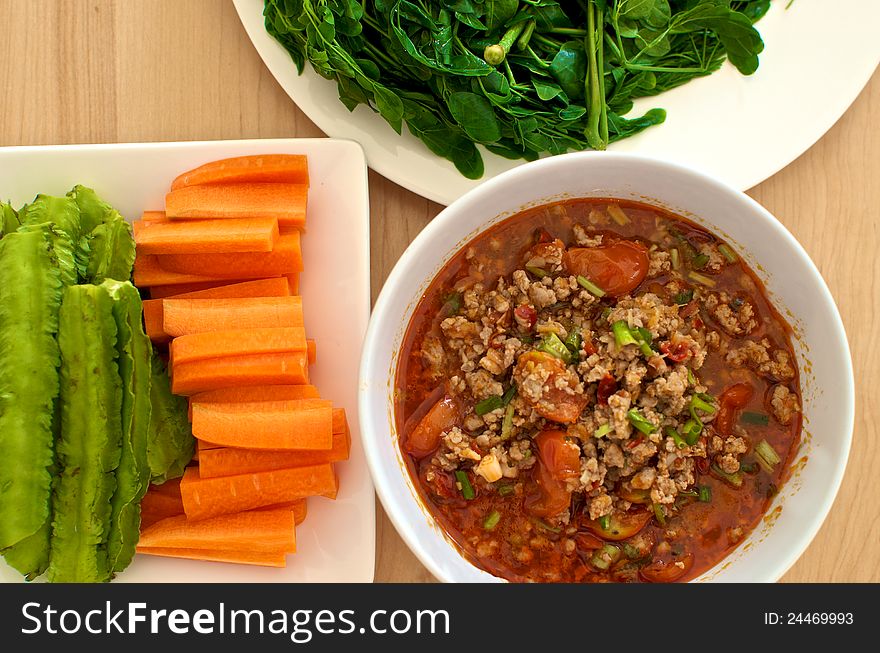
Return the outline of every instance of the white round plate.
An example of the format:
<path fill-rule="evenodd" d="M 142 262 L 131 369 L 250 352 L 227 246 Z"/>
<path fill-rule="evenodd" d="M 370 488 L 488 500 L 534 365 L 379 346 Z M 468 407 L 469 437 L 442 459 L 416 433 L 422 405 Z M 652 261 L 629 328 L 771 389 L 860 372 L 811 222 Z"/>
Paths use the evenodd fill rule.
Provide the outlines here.
<path fill-rule="evenodd" d="M 746 191 L 779 171 L 813 145 L 842 115 L 862 90 L 880 61 L 880 42 L 875 33 L 880 20 L 880 0 L 795 0 L 774 0 L 771 11 L 757 24 L 766 44 L 757 74 L 744 78 L 729 64 L 711 76 L 697 80 L 662 95 L 637 101 L 634 114 L 658 106 L 668 111 L 666 122 L 629 139 L 613 144 L 610 149 L 653 156 L 694 167 Z M 286 50 L 265 31 L 263 20 L 263 0 L 232 0 L 254 46 L 278 82 L 309 118 L 330 137 L 353 139 L 363 146 L 370 167 L 389 179 L 433 201 L 447 205 L 484 180 L 520 164 L 482 151 L 487 169 L 482 181 L 465 179 L 451 163 L 431 153 L 418 139 L 406 132 L 399 137 L 383 119 L 364 105 L 350 113 L 338 99 L 336 83 L 319 77 L 309 65 L 301 77 Z"/>

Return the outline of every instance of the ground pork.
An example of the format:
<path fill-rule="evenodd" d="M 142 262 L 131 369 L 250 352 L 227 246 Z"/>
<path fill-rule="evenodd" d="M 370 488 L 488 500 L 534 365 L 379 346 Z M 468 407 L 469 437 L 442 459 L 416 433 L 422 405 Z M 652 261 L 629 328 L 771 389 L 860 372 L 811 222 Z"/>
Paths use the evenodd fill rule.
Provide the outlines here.
<path fill-rule="evenodd" d="M 573 233 L 576 244 L 582 247 L 597 247 L 602 244 L 603 234 L 594 234 L 587 232 L 583 226 L 579 224 L 575 224 L 573 227 Z"/>
<path fill-rule="evenodd" d="M 649 252 L 649 266 L 647 274 L 647 278 L 652 279 L 670 271 L 671 265 L 670 255 L 668 252 L 657 249 Z"/>
<path fill-rule="evenodd" d="M 728 350 L 726 361 L 736 366 L 751 368 L 762 376 L 771 380 L 786 381 L 793 379 L 796 373 L 792 363 L 790 354 L 786 350 L 773 347 L 768 339 L 764 338 L 759 343 L 748 339 L 742 346 Z"/>
<path fill-rule="evenodd" d="M 790 390 L 787 386 L 781 385 L 775 385 L 772 391 L 770 401 L 771 411 L 775 419 L 782 425 L 789 425 L 800 410 L 800 407 L 797 395 Z"/>
<path fill-rule="evenodd" d="M 751 300 L 741 296 L 731 296 L 726 290 L 719 293 L 709 293 L 706 298 L 704 304 L 709 313 L 727 334 L 733 336 L 741 336 L 749 334 L 758 326 L 757 313 Z"/>

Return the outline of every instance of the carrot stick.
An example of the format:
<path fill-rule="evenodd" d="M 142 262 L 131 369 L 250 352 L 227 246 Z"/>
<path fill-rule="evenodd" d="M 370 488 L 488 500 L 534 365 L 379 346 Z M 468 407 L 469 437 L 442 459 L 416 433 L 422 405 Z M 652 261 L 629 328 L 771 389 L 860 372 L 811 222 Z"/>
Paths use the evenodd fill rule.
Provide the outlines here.
<path fill-rule="evenodd" d="M 315 386 L 267 386 L 263 387 L 237 388 L 224 388 L 192 396 L 189 399 L 190 407 L 198 398 L 206 397 L 201 403 L 212 403 L 214 396 L 221 398 L 217 403 L 227 403 L 259 401 L 273 401 L 269 393 L 263 397 L 250 398 L 244 394 L 239 397 L 233 396 L 227 401 L 222 401 L 223 393 L 229 391 L 236 393 L 250 390 L 261 391 L 270 391 L 274 389 L 290 388 L 292 390 L 296 388 L 311 388 Z M 344 408 L 335 408 L 332 412 L 332 428 L 334 435 L 349 432 L 346 437 L 350 440 L 350 432 Z M 223 446 L 203 440 L 196 439 L 198 451 L 220 448 Z M 275 401 L 288 399 L 305 398 L 313 397 L 299 397 L 291 396 L 287 397 L 279 395 Z"/>
<path fill-rule="evenodd" d="M 209 277 L 193 274 L 182 274 L 168 271 L 160 266 L 156 255 L 144 254 L 137 254 L 134 265 L 134 282 L 139 287 L 147 287 L 185 284 L 208 283 L 212 282 L 219 283 L 232 283 L 225 277 Z M 279 274 L 271 274 L 266 276 L 282 276 Z"/>
<path fill-rule="evenodd" d="M 201 450 L 199 469 L 201 478 L 212 478 L 247 473 L 265 471 L 336 462 L 347 460 L 350 454 L 350 432 L 345 430 L 333 434 L 333 444 L 328 451 L 271 451 L 225 447 Z"/>
<path fill-rule="evenodd" d="M 183 507 L 182 500 L 179 495 L 177 497 L 171 496 L 155 491 L 151 488 L 143 498 L 141 502 L 141 530 L 153 524 L 169 517 L 183 514 Z"/>
<path fill-rule="evenodd" d="M 277 183 L 233 183 L 227 184 L 186 186 L 173 190 L 166 195 L 165 205 L 166 215 L 170 218 L 210 219 L 225 218 L 273 217 L 278 219 L 279 226 L 303 228 L 305 224 L 308 193 L 308 186 L 301 184 Z"/>
<path fill-rule="evenodd" d="M 268 354 L 211 359 L 180 364 L 172 368 L 172 393 L 187 396 L 215 389 L 236 386 L 287 385 L 308 384 L 308 365 L 306 352 L 287 352 L 279 354 Z"/>
<path fill-rule="evenodd" d="M 213 299 L 267 297 L 282 297 L 291 295 L 288 280 L 284 277 L 268 278 L 229 283 L 205 289 L 196 289 L 179 293 L 173 296 L 174 299 Z"/>
<path fill-rule="evenodd" d="M 266 552 L 281 550 L 292 553 L 296 550 L 295 527 L 295 516 L 291 509 L 283 509 L 247 511 L 196 521 L 188 520 L 185 515 L 169 517 L 141 531 L 138 545 L 150 548 L 228 549 L 233 550 L 250 550 Z"/>
<path fill-rule="evenodd" d="M 281 236 L 277 239 L 274 249 L 268 252 L 222 253 L 186 254 L 163 254 L 158 256 L 158 263 L 162 269 L 180 274 L 197 275 L 202 277 L 244 279 L 279 276 L 302 270 L 302 257 L 299 233 Z"/>
<path fill-rule="evenodd" d="M 295 522 L 298 527 L 307 517 L 307 499 L 298 499 L 298 500 L 255 509 L 256 510 L 268 510 L 285 509 L 290 511 L 293 513 Z"/>
<path fill-rule="evenodd" d="M 222 357 L 301 351 L 307 351 L 304 327 L 280 327 L 273 328 L 239 329 L 224 331 L 212 331 L 186 335 L 175 338 L 170 347 L 170 360 L 172 366 L 194 361 Z"/>
<path fill-rule="evenodd" d="M 151 299 L 143 301 L 143 313 L 146 335 L 155 343 L 166 343 L 172 339 L 164 330 L 162 300 Z"/>
<path fill-rule="evenodd" d="M 318 389 L 313 385 L 274 385 L 268 386 L 223 388 L 205 392 L 192 397 L 190 402 L 211 403 L 244 403 L 264 401 L 275 401 L 305 399 L 320 399 Z"/>
<path fill-rule="evenodd" d="M 233 387 L 221 388 L 193 395 L 189 399 L 189 420 L 192 421 L 192 405 L 195 400 L 204 403 L 232 403 L 287 400 L 300 399 L 314 399 L 321 398 L 317 389 L 314 385 L 273 385 L 267 386 Z"/>
<path fill-rule="evenodd" d="M 188 469 L 181 483 L 181 489 L 185 513 L 189 519 L 196 520 L 258 508 L 314 496 L 322 496 L 335 499 L 338 491 L 338 480 L 331 464 L 318 465 L 216 478 L 202 479 L 195 468 Z"/>
<path fill-rule="evenodd" d="M 216 550 L 172 548 L 151 548 L 139 546 L 137 548 L 138 553 L 155 556 L 229 563 L 248 564 L 258 566 L 281 568 L 286 567 L 286 553 L 282 551 L 267 552 L 217 549 Z"/>
<path fill-rule="evenodd" d="M 316 363 L 316 342 L 312 339 L 307 339 L 307 348 L 308 360 L 310 365 Z"/>
<path fill-rule="evenodd" d="M 182 295 L 204 290 L 220 288 L 232 285 L 236 285 L 241 282 L 225 279 L 203 282 L 161 285 L 149 288 L 150 296 L 153 299 L 160 299 Z"/>
<path fill-rule="evenodd" d="M 139 251 L 146 254 L 199 254 L 261 252 L 271 252 L 279 236 L 277 220 L 272 218 L 185 221 L 172 221 L 145 223 L 134 222 L 136 245 Z"/>
<path fill-rule="evenodd" d="M 204 184 L 266 182 L 303 184 L 308 186 L 309 182 L 308 164 L 306 155 L 282 154 L 268 154 L 236 157 L 213 161 L 179 175 L 171 184 L 171 189 L 176 190 L 183 187 Z"/>
<path fill-rule="evenodd" d="M 193 435 L 202 440 L 226 446 L 265 450 L 329 450 L 333 444 L 332 402 L 319 399 L 221 404 L 202 404 L 194 401 L 192 412 L 193 417 L 192 428 Z"/>
<path fill-rule="evenodd" d="M 210 331 L 224 331 L 237 329 L 299 327 L 303 327 L 303 315 L 301 298 L 297 296 L 285 297 L 197 299 L 163 299 L 163 331 L 172 336 L 179 336 Z"/>
<path fill-rule="evenodd" d="M 141 222 L 146 223 L 165 222 L 169 221 L 164 211 L 144 211 L 141 218 Z"/>
<path fill-rule="evenodd" d="M 290 294 L 295 295 L 299 295 L 299 272 L 295 272 L 293 273 L 284 275 L 288 281 L 290 290 Z"/>

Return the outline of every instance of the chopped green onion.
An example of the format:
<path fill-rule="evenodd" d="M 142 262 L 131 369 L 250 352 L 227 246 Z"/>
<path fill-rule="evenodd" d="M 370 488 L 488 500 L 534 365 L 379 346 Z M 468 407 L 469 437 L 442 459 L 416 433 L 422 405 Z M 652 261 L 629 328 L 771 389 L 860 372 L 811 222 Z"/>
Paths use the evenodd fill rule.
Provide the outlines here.
<path fill-rule="evenodd" d="M 609 204 L 606 209 L 611 218 L 619 225 L 622 226 L 629 224 L 630 220 L 623 210 L 616 204 Z"/>
<path fill-rule="evenodd" d="M 626 557 L 632 560 L 642 557 L 642 552 L 636 547 L 628 543 L 623 543 L 623 550 Z"/>
<path fill-rule="evenodd" d="M 515 488 L 513 484 L 509 483 L 505 483 L 497 487 L 497 491 L 500 496 L 504 497 L 512 495 L 515 493 Z"/>
<path fill-rule="evenodd" d="M 604 532 L 610 529 L 610 515 L 604 515 L 598 518 L 598 522 L 600 527 Z"/>
<path fill-rule="evenodd" d="M 651 348 L 652 336 L 649 330 L 641 327 L 631 329 L 631 334 L 638 344 L 643 355 L 647 358 L 654 356 L 656 352 Z"/>
<path fill-rule="evenodd" d="M 691 416 L 696 420 L 700 421 L 700 417 L 696 411 L 699 410 L 707 414 L 714 414 L 716 411 L 715 407 L 701 397 L 700 394 L 695 394 L 691 397 L 689 409 Z"/>
<path fill-rule="evenodd" d="M 696 377 L 695 376 L 690 368 L 687 368 L 687 376 L 688 382 L 691 386 L 695 386 L 697 383 Z"/>
<path fill-rule="evenodd" d="M 680 256 L 678 248 L 674 248 L 670 251 L 671 263 L 673 270 L 680 270 L 681 266 Z"/>
<path fill-rule="evenodd" d="M 611 312 L 611 308 L 609 307 L 604 307 L 601 313 L 601 318 L 607 320 L 607 319 Z"/>
<path fill-rule="evenodd" d="M 699 490 L 698 499 L 700 502 L 707 503 L 711 502 L 712 496 L 711 487 L 706 485 L 702 485 L 704 486 L 699 486 Z"/>
<path fill-rule="evenodd" d="M 562 360 L 567 364 L 572 363 L 572 355 L 568 348 L 555 333 L 548 333 L 541 341 L 536 348 L 542 351 Z"/>
<path fill-rule="evenodd" d="M 540 268 L 532 266 L 526 266 L 526 270 L 536 277 L 540 280 L 549 275 L 546 271 Z"/>
<path fill-rule="evenodd" d="M 627 418 L 634 427 L 641 432 L 647 435 L 654 433 L 657 429 L 655 425 L 646 419 L 637 409 L 633 408 L 628 411 Z"/>
<path fill-rule="evenodd" d="M 681 434 L 688 445 L 693 446 L 698 441 L 702 428 L 702 424 L 700 420 L 691 418 L 682 426 Z"/>
<path fill-rule="evenodd" d="M 458 292 L 452 292 L 444 298 L 444 303 L 441 309 L 441 314 L 445 316 L 453 316 L 458 314 L 461 308 L 462 302 L 462 293 Z"/>
<path fill-rule="evenodd" d="M 492 530 L 496 527 L 500 520 L 501 514 L 497 510 L 493 510 L 485 519 L 483 523 L 483 528 L 486 530 Z"/>
<path fill-rule="evenodd" d="M 605 423 L 596 429 L 593 434 L 593 437 L 597 438 L 601 438 L 607 435 L 612 432 L 612 427 L 609 423 Z"/>
<path fill-rule="evenodd" d="M 740 467 L 740 471 L 751 474 L 753 474 L 757 472 L 759 465 L 755 461 L 750 463 L 741 463 Z"/>
<path fill-rule="evenodd" d="M 558 527 L 551 526 L 550 524 L 545 521 L 541 519 L 536 518 L 532 520 L 536 525 L 545 530 L 552 533 L 556 534 L 561 533 L 562 529 Z"/>
<path fill-rule="evenodd" d="M 689 303 L 693 299 L 694 293 L 693 289 L 688 289 L 677 293 L 674 297 L 674 302 L 679 305 L 683 305 Z"/>
<path fill-rule="evenodd" d="M 668 436 L 672 438 L 678 448 L 682 449 L 688 446 L 687 442 L 684 439 L 676 429 L 672 427 L 666 427 L 665 432 Z"/>
<path fill-rule="evenodd" d="M 576 278 L 578 284 L 585 289 L 590 293 L 597 297 L 601 298 L 605 296 L 605 291 L 585 277 L 579 274 Z"/>
<path fill-rule="evenodd" d="M 503 406 L 507 406 L 513 399 L 517 393 L 517 388 L 516 384 L 512 384 L 504 394 L 502 397 Z"/>
<path fill-rule="evenodd" d="M 505 410 L 502 422 L 501 436 L 502 440 L 506 440 L 510 438 L 512 434 L 513 424 L 514 408 L 513 404 L 508 404 Z"/>
<path fill-rule="evenodd" d="M 476 403 L 474 407 L 474 411 L 477 415 L 481 416 L 500 408 L 504 405 L 502 396 L 493 395 Z"/>
<path fill-rule="evenodd" d="M 614 545 L 605 543 L 603 547 L 595 552 L 591 559 L 592 564 L 598 569 L 604 571 L 606 570 L 620 558 L 621 554 L 620 548 Z"/>
<path fill-rule="evenodd" d="M 630 344 L 638 344 L 638 343 L 625 320 L 620 320 L 613 323 L 612 328 L 618 349 Z"/>
<path fill-rule="evenodd" d="M 738 258 L 735 252 L 726 244 L 722 244 L 717 247 L 719 251 L 730 263 L 737 262 Z"/>
<path fill-rule="evenodd" d="M 758 464 L 768 473 L 772 473 L 775 467 L 781 460 L 774 448 L 765 440 L 761 440 L 755 447 L 755 453 Z"/>
<path fill-rule="evenodd" d="M 475 492 L 473 487 L 468 478 L 467 474 L 463 471 L 460 470 L 455 472 L 455 477 L 458 482 L 463 497 L 467 500 L 471 500 L 475 498 Z"/>
<path fill-rule="evenodd" d="M 766 426 L 769 422 L 769 417 L 766 413 L 746 411 L 741 414 L 740 419 L 743 423 Z"/>
<path fill-rule="evenodd" d="M 574 359 L 578 359 L 582 343 L 581 329 L 575 326 L 570 329 L 569 333 L 564 342 L 565 346 L 569 349 Z"/>
<path fill-rule="evenodd" d="M 704 285 L 708 287 L 715 287 L 717 283 L 713 279 L 703 274 L 693 271 L 691 271 L 688 276 L 692 280 L 696 282 Z"/>
<path fill-rule="evenodd" d="M 711 470 L 721 478 L 736 487 L 741 487 L 743 483 L 742 473 L 738 472 L 731 474 L 724 472 L 721 468 L 714 464 L 711 465 Z"/>
<path fill-rule="evenodd" d="M 697 255 L 693 258 L 691 262 L 692 268 L 697 270 L 703 268 L 707 264 L 709 260 L 709 255 L 701 253 Z"/>
<path fill-rule="evenodd" d="M 653 505 L 653 511 L 658 523 L 662 526 L 666 526 L 666 517 L 665 508 L 661 504 L 655 503 Z"/>

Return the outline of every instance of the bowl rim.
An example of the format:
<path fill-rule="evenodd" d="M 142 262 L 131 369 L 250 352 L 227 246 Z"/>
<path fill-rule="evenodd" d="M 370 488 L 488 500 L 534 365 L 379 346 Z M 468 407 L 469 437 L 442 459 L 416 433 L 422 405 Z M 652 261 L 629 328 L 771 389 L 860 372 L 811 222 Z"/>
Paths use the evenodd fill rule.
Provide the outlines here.
<path fill-rule="evenodd" d="M 820 291 L 816 305 L 831 318 L 842 349 L 837 355 L 845 361 L 843 394 L 847 399 L 842 422 L 845 426 L 841 454 L 826 485 L 821 504 L 815 506 L 809 521 L 803 523 L 786 555 L 780 556 L 774 570 L 764 582 L 776 582 L 793 566 L 813 540 L 827 517 L 839 491 L 847 466 L 852 444 L 855 412 L 855 384 L 850 345 L 840 313 L 824 278 L 807 252 L 782 222 L 749 195 L 694 167 L 656 157 L 630 153 L 585 151 L 569 153 L 537 160 L 502 173 L 471 190 L 438 213 L 408 245 L 388 275 L 376 300 L 365 337 L 360 367 L 359 419 L 361 435 L 374 486 L 386 513 L 400 536 L 424 566 L 441 582 L 455 582 L 422 544 L 418 536 L 404 517 L 400 502 L 410 500 L 396 496 L 382 481 L 385 471 L 381 463 L 380 446 L 369 446 L 387 433 L 387 429 L 373 428 L 377 420 L 370 399 L 374 392 L 380 391 L 379 385 L 371 382 L 374 377 L 374 344 L 390 334 L 379 333 L 381 317 L 398 294 L 399 277 L 421 256 L 436 234 L 442 232 L 449 218 L 506 186 L 526 179 L 540 169 L 550 170 L 600 158 L 605 162 L 634 163 L 668 169 L 674 173 L 690 177 L 713 193 L 731 195 L 763 218 L 762 228 L 775 230 L 814 278 Z M 496 216 L 488 216 L 467 240 L 480 235 L 493 225 Z M 451 552 L 472 564 L 444 534 Z M 507 582 L 473 565 L 487 576 L 486 581 Z M 400 473 L 408 475 L 408 471 L 400 467 Z M 722 564 L 722 559 L 707 572 Z M 423 512 L 431 513 L 423 504 Z"/>

